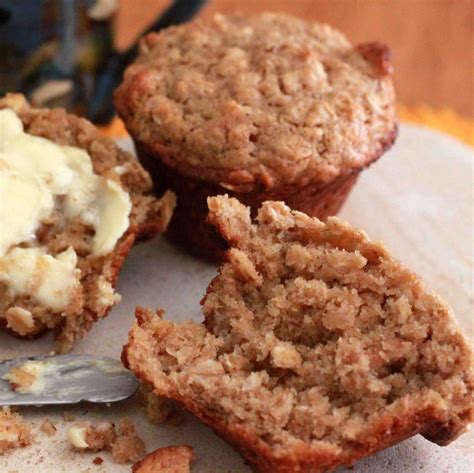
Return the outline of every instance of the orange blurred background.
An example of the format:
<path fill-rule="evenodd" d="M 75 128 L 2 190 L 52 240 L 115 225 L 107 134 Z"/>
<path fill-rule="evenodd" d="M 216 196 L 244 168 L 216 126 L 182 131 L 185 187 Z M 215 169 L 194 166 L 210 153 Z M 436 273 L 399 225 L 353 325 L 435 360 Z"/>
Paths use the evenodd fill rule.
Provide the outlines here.
<path fill-rule="evenodd" d="M 395 79 L 399 101 L 407 106 L 424 104 L 436 107 L 448 107 L 467 117 L 474 117 L 474 86 L 473 82 L 474 64 L 473 48 L 474 44 L 474 2 L 470 0 L 210 0 L 200 16 L 208 16 L 216 12 L 227 13 L 250 13 L 270 10 L 290 13 L 303 18 L 325 22 L 340 29 L 355 43 L 376 40 L 384 42 L 391 47 L 395 68 Z M 125 48 L 139 33 L 169 2 L 165 0 L 120 0 L 120 7 L 116 20 L 116 43 L 119 48 Z"/>

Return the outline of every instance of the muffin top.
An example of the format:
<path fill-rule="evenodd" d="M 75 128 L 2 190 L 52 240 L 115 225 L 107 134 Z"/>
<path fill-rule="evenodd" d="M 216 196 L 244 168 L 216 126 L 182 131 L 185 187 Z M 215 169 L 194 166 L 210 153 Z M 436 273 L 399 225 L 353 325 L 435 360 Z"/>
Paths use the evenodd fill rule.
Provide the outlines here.
<path fill-rule="evenodd" d="M 328 182 L 340 174 L 366 166 L 379 157 L 395 138 L 397 126 L 388 50 L 385 46 L 375 43 L 354 46 L 339 32 L 324 24 L 306 22 L 289 16 L 268 13 L 250 17 L 216 15 L 212 19 L 200 20 L 148 35 L 142 41 L 138 58 L 125 72 L 124 80 L 115 95 L 117 109 L 136 142 L 146 150 L 183 174 L 218 183 L 231 190 L 246 192 L 259 186 L 267 189 L 276 186 Z"/>

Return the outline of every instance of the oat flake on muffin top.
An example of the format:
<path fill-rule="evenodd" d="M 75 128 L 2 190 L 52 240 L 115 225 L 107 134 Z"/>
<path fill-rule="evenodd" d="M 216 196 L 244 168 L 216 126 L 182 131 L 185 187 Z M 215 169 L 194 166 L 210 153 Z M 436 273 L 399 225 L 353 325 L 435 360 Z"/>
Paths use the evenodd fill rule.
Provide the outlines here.
<path fill-rule="evenodd" d="M 139 143 L 160 156 L 166 164 L 188 175 L 213 181 L 235 189 L 241 186 L 252 188 L 257 182 L 268 188 L 283 184 L 330 181 L 340 174 L 369 164 L 380 156 L 395 138 L 397 126 L 387 47 L 374 43 L 353 47 L 341 33 L 324 24 L 307 22 L 280 14 L 262 14 L 251 17 L 225 16 L 219 15 L 148 35 L 142 42 L 139 57 L 126 71 L 124 81 L 116 93 L 116 105 L 129 130 Z"/>

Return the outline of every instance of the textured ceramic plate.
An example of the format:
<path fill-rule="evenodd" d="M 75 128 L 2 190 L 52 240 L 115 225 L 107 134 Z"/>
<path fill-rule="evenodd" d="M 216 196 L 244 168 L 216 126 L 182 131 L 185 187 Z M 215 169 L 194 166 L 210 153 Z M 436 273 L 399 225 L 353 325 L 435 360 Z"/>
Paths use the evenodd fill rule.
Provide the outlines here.
<path fill-rule="evenodd" d="M 473 198 L 472 181 L 474 158 L 472 149 L 447 136 L 416 126 L 402 125 L 399 138 L 394 148 L 377 163 L 364 173 L 340 216 L 366 231 L 372 239 L 381 240 L 405 263 L 423 277 L 429 287 L 438 292 L 452 304 L 460 324 L 470 337 L 474 337 L 473 276 Z M 98 454 L 71 452 L 66 440 L 66 430 L 71 424 L 64 421 L 62 414 L 66 411 L 77 416 L 77 420 L 115 420 L 123 416 L 132 418 L 149 451 L 162 446 L 185 443 L 195 447 L 197 460 L 192 471 L 199 473 L 250 472 L 240 456 L 206 427 L 189 415 L 184 415 L 184 422 L 178 426 L 149 424 L 137 403 L 129 401 L 108 407 L 82 405 L 71 408 L 29 408 L 22 411 L 26 419 L 33 423 L 36 439 L 32 446 L 0 456 L 0 472 L 115 472 L 130 471 L 130 466 L 118 466 L 111 461 L 108 453 L 98 453 L 105 461 L 99 467 L 91 462 Z M 134 248 L 122 271 L 118 286 L 123 301 L 113 309 L 109 317 L 95 326 L 87 338 L 76 346 L 75 353 L 91 353 L 119 357 L 136 305 L 165 308 L 169 318 L 177 321 L 188 319 L 201 320 L 199 301 L 216 270 L 214 266 L 192 258 L 160 238 Z M 474 470 L 474 435 L 471 431 L 448 447 L 441 448 L 417 436 L 357 464 L 351 472 L 370 473 L 463 473 Z M 52 349 L 50 336 L 31 342 L 20 341 L 2 333 L 0 337 L 0 359 L 45 353 Z M 58 433 L 51 438 L 40 432 L 38 428 L 46 417 L 58 423 Z M 130 148 L 130 142 L 122 141 L 122 145 Z"/>

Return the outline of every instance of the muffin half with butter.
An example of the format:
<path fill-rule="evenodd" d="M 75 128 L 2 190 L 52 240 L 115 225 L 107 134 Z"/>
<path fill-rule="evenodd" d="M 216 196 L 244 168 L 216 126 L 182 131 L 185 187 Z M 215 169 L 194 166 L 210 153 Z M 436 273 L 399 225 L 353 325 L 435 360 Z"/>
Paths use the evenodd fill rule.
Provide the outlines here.
<path fill-rule="evenodd" d="M 166 192 L 160 200 L 152 196 L 150 177 L 131 155 L 117 147 L 113 141 L 101 136 L 96 128 L 89 122 L 60 110 L 36 109 L 30 106 L 22 96 L 10 94 L 0 100 L 0 323 L 18 336 L 30 338 L 47 330 L 55 330 L 57 334 L 56 352 L 68 351 L 76 339 L 83 337 L 95 321 L 105 316 L 120 297 L 113 289 L 125 257 L 135 241 L 164 232 L 171 217 L 175 203 L 174 193 Z"/>

